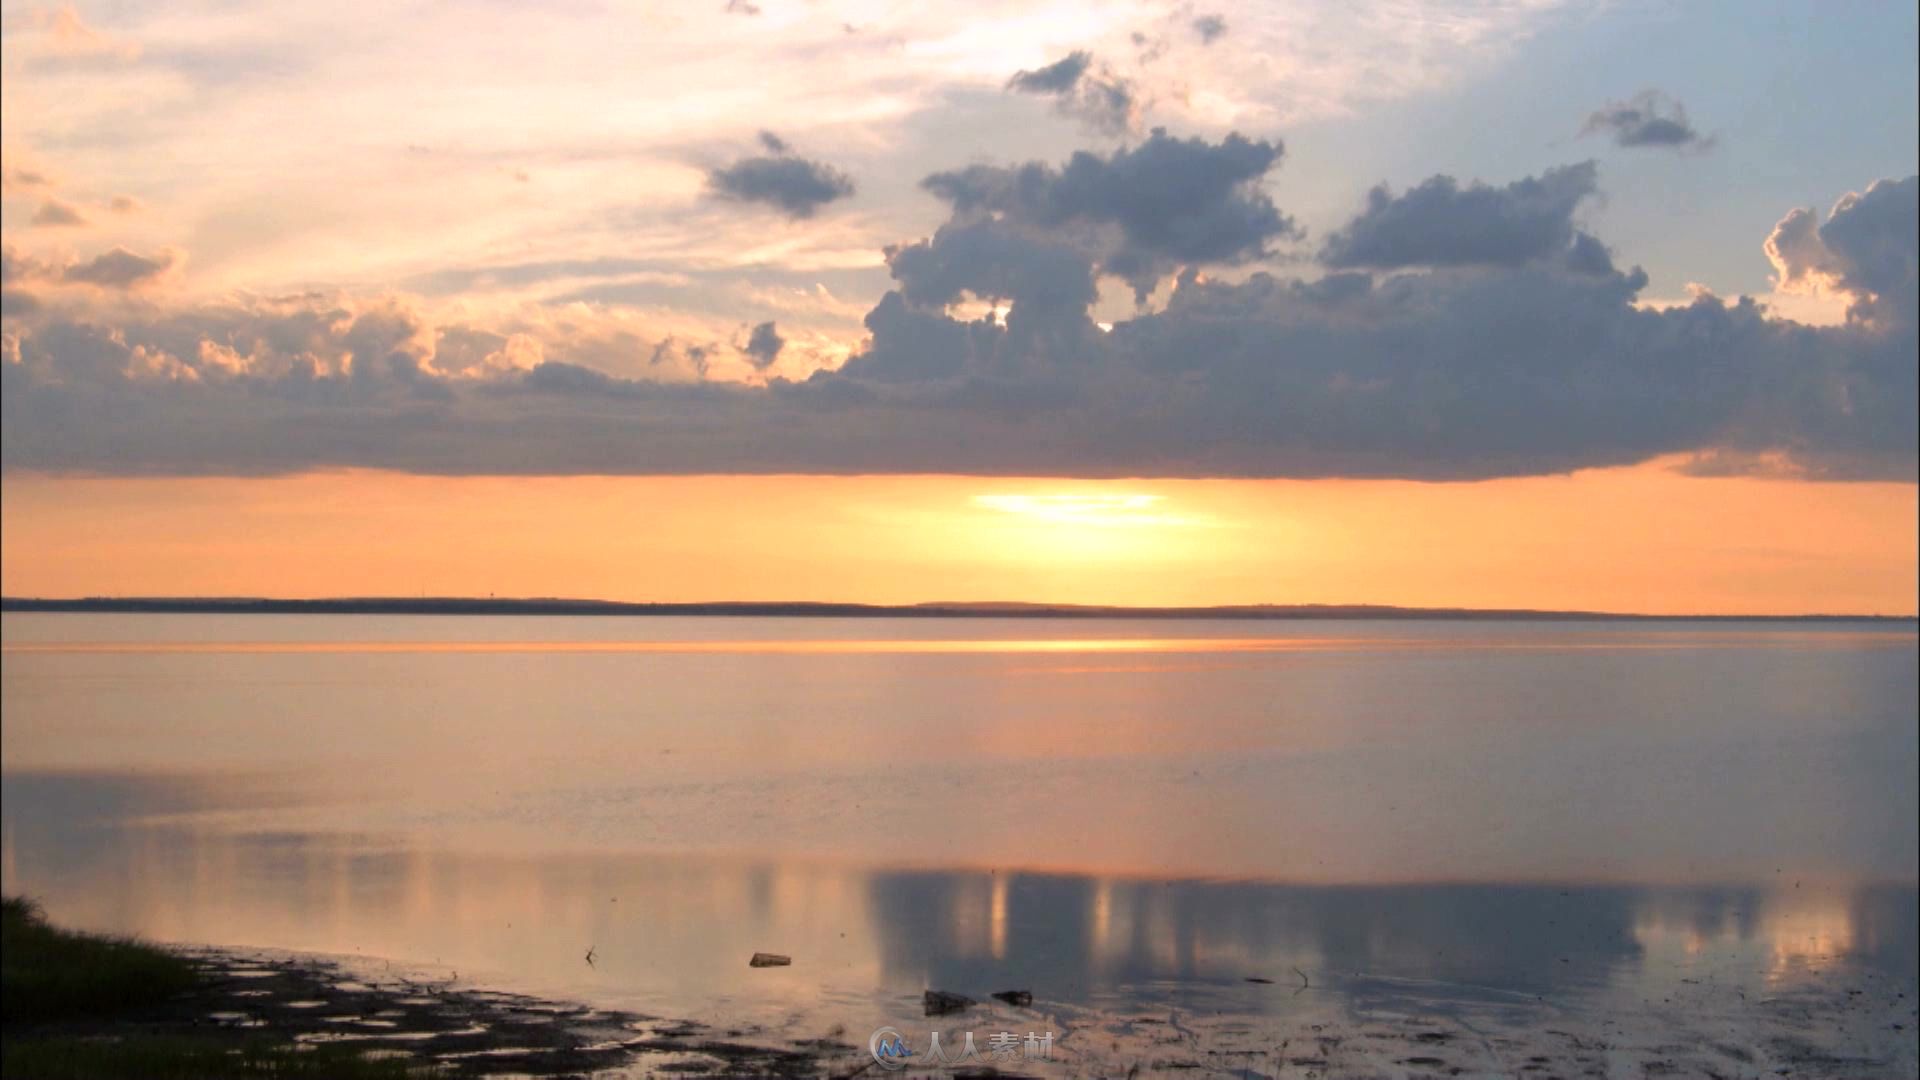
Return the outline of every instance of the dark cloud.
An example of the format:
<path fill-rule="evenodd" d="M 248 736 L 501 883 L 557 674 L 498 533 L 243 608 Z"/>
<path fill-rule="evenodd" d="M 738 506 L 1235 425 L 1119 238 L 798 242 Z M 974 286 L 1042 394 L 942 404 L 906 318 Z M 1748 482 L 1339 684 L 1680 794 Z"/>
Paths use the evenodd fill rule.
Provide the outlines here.
<path fill-rule="evenodd" d="M 776 360 L 786 344 L 785 339 L 779 334 L 773 321 L 766 321 L 753 327 L 744 351 L 749 361 L 755 368 L 764 370 Z"/>
<path fill-rule="evenodd" d="M 698 376 L 704 378 L 708 372 L 711 359 L 716 347 L 709 343 L 691 342 L 670 336 L 653 347 L 648 356 L 649 368 L 672 370 L 676 368 L 690 369 Z"/>
<path fill-rule="evenodd" d="M 40 312 L 44 306 L 38 296 L 26 290 L 10 287 L 0 288 L 0 317 L 27 316 Z"/>
<path fill-rule="evenodd" d="M 821 206 L 855 194 L 855 184 L 849 176 L 829 165 L 794 155 L 788 143 L 773 133 L 764 131 L 757 137 L 767 154 L 743 159 L 709 173 L 709 184 L 716 193 L 728 199 L 770 205 L 795 219 L 811 217 Z"/>
<path fill-rule="evenodd" d="M 1641 306 L 1644 276 L 1614 270 L 1598 243 L 1568 227 L 1529 228 L 1470 258 L 1453 251 L 1458 231 L 1411 228 L 1420 257 L 1293 282 L 1258 272 L 1240 281 L 1207 280 L 1199 269 L 1246 258 L 1262 240 L 1223 240 L 1211 230 L 1155 232 L 1141 215 L 1170 208 L 1208 220 L 1265 169 L 1256 143 L 1228 141 L 1183 149 L 1181 161 L 1250 160 L 1215 176 L 1227 197 L 1180 168 L 1164 173 L 1117 154 L 1063 167 L 1019 166 L 952 184 L 953 216 L 929 238 L 888 253 L 895 285 L 866 316 L 871 340 L 839 370 L 758 385 L 655 377 L 708 345 L 657 341 L 627 368 L 561 339 L 546 342 L 541 363 L 503 366 L 490 359 L 511 351 L 504 330 L 439 326 L 400 302 L 345 304 L 314 298 L 185 309 L 52 306 L 8 318 L 0 459 L 14 468 L 180 473 L 268 473 L 327 466 L 370 466 L 439 473 L 923 472 L 1084 476 L 1369 476 L 1441 480 L 1541 474 L 1692 453 L 1701 469 L 1768 467 L 1813 477 L 1915 479 L 1914 220 L 1917 179 L 1880 183 L 1841 203 L 1812 236 L 1781 244 L 1793 268 L 1851 291 L 1860 309 L 1846 325 L 1821 329 L 1773 318 L 1758 304 L 1706 296 L 1665 311 Z M 1166 305 L 1102 330 L 1092 322 L 1093 284 L 1117 252 L 1143 250 L 1182 274 Z M 1487 192 L 1530 197 L 1541 189 L 1592 190 L 1554 174 Z M 1373 206 L 1343 234 L 1397 234 Z M 992 300 L 1005 317 L 954 308 L 965 299 Z M 1432 203 L 1443 218 L 1464 212 L 1449 197 Z M 1439 179 L 1415 188 L 1465 193 Z"/>
<path fill-rule="evenodd" d="M 42 203 L 31 218 L 31 224 L 36 226 L 55 227 L 76 227 L 88 224 L 88 220 L 76 207 L 57 199 L 49 199 Z"/>
<path fill-rule="evenodd" d="M 1435 176 L 1397 197 L 1384 185 L 1371 190 L 1364 213 L 1326 239 L 1320 258 L 1328 267 L 1387 269 L 1411 267 L 1486 266 L 1515 267 L 1539 261 L 1569 261 L 1580 268 L 1606 273 L 1613 269 L 1602 245 L 1576 229 L 1572 217 L 1581 202 L 1596 192 L 1597 171 L 1592 161 L 1558 168 L 1497 188 L 1478 183 L 1462 188 L 1452 176 Z"/>
<path fill-rule="evenodd" d="M 9 245 L 0 250 L 0 280 L 9 285 L 39 283 L 88 285 L 113 290 L 138 288 L 158 280 L 175 264 L 176 255 L 166 251 L 148 257 L 117 247 L 88 260 L 63 265 L 21 254 Z"/>
<path fill-rule="evenodd" d="M 1092 58 L 1089 52 L 1080 49 L 1054 63 L 1034 70 L 1021 70 L 1008 81 L 1007 89 L 1019 92 L 1039 94 L 1060 94 L 1072 90 L 1089 68 Z"/>
<path fill-rule="evenodd" d="M 1273 242 L 1298 236 L 1298 228 L 1258 185 L 1280 161 L 1284 151 L 1279 141 L 1250 140 L 1234 133 L 1216 145 L 1198 138 L 1180 139 L 1156 128 L 1144 143 L 1103 156 L 1084 151 L 1075 153 L 1063 169 L 1037 163 L 1008 167 L 980 165 L 927 177 L 922 186 L 952 204 L 957 222 L 991 215 L 1015 226 L 1042 230 L 1093 251 L 1098 270 L 1125 279 L 1143 300 L 1163 278 L 1187 265 L 1244 263 L 1264 256 Z"/>
<path fill-rule="evenodd" d="M 1218 14 L 1205 14 L 1193 19 L 1191 26 L 1203 44 L 1210 45 L 1225 35 L 1228 27 L 1224 17 Z"/>
<path fill-rule="evenodd" d="M 1683 105 L 1658 91 L 1647 90 L 1626 101 L 1610 103 L 1589 115 L 1581 134 L 1605 134 L 1621 147 L 1632 148 L 1707 149 L 1713 141 L 1701 135 L 1691 124 Z"/>
<path fill-rule="evenodd" d="M 165 274 L 174 262 L 174 255 L 165 252 L 152 256 L 143 256 L 122 248 L 117 247 L 92 259 L 66 267 L 60 277 L 66 282 L 92 285 L 109 289 L 131 289 L 150 283 Z"/>
<path fill-rule="evenodd" d="M 748 0 L 727 0 L 723 10 L 729 14 L 737 14 L 747 16 L 757 16 L 762 13 L 762 9 L 759 5 Z"/>
<path fill-rule="evenodd" d="M 1033 70 L 1022 70 L 1010 78 L 1007 84 L 1008 91 L 1052 97 L 1063 114 L 1075 117 L 1093 130 L 1107 134 L 1125 134 L 1135 128 L 1139 105 L 1132 83 L 1097 64 L 1089 52 L 1081 49 L 1049 65 Z"/>

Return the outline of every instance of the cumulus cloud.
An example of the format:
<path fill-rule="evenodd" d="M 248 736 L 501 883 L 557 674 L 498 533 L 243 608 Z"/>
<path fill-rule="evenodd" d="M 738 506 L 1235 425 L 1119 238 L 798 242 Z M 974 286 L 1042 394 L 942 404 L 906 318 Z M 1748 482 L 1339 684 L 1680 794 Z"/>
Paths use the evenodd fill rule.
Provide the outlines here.
<path fill-rule="evenodd" d="M 768 205 L 795 219 L 810 217 L 824 205 L 855 194 L 855 184 L 849 176 L 832 166 L 795 155 L 786 141 L 771 132 L 762 132 L 758 138 L 766 154 L 745 158 L 709 173 L 709 185 L 714 192 L 730 200 Z"/>
<path fill-rule="evenodd" d="M 1279 153 L 1252 140 L 1189 141 L 1165 140 L 1142 164 L 1138 151 L 928 178 L 953 209 L 935 235 L 889 252 L 893 286 L 867 315 L 868 341 L 840 369 L 746 384 L 702 377 L 711 343 L 669 339 L 623 346 L 624 366 L 562 327 L 517 343 L 508 327 L 443 324 L 407 303 L 299 298 L 181 309 L 52 303 L 8 319 L 0 456 L 9 467 L 117 472 L 266 473 L 325 466 L 372 466 L 441 473 L 925 472 L 1085 476 L 1352 476 L 1454 479 L 1540 474 L 1692 453 L 1703 470 L 1758 469 L 1806 477 L 1914 479 L 1917 452 L 1914 278 L 1916 179 L 1881 182 L 1842 202 L 1809 239 L 1799 224 L 1779 244 L 1784 274 L 1826 275 L 1866 306 L 1844 326 L 1816 328 L 1771 317 L 1760 304 L 1710 295 L 1655 311 L 1641 303 L 1645 277 L 1583 259 L 1568 207 L 1593 188 L 1584 165 L 1492 189 L 1435 178 L 1413 189 L 1449 193 L 1389 214 L 1373 204 L 1342 232 L 1370 256 L 1309 279 L 1208 279 L 1200 270 L 1250 258 L 1287 220 L 1249 186 Z M 1101 330 L 1091 321 L 1096 281 L 1132 252 L 1181 275 L 1166 305 Z M 1471 247 L 1457 217 L 1511 224 L 1492 247 Z M 984 316 L 961 299 L 994 300 Z"/>
<path fill-rule="evenodd" d="M 1823 225 L 1814 209 L 1793 209 L 1776 225 L 1763 247 L 1776 269 L 1776 284 L 1785 290 L 1826 287 L 1852 297 L 1849 318 L 1877 326 L 1910 329 L 1915 325 L 1916 272 L 1914 235 L 1920 228 L 1920 176 L 1898 181 L 1878 180 L 1864 194 L 1850 193 L 1837 202 Z"/>
<path fill-rule="evenodd" d="M 1707 149 L 1713 141 L 1693 128 L 1683 104 L 1658 91 L 1649 89 L 1628 100 L 1609 103 L 1589 116 L 1582 130 L 1582 135 L 1601 134 L 1611 138 L 1618 146 L 1629 148 Z"/>
<path fill-rule="evenodd" d="M 1132 83 L 1095 62 L 1091 53 L 1080 49 L 1053 63 L 1037 69 L 1018 71 L 1007 83 L 1008 91 L 1052 97 L 1063 114 L 1077 118 L 1090 129 L 1107 134 L 1125 134 L 1136 127 L 1140 105 Z"/>
<path fill-rule="evenodd" d="M 1279 163 L 1284 153 L 1282 143 L 1231 135 L 1218 143 L 1178 138 L 1156 128 L 1143 143 L 1104 155 L 1077 151 L 1061 169 L 1035 162 L 1017 166 L 978 165 L 928 176 L 922 186 L 951 204 L 956 225 L 990 217 L 1010 228 L 1040 230 L 1091 253 L 1097 270 L 1126 280 L 1142 300 L 1168 275 L 1188 266 L 1241 264 L 1267 255 L 1273 243 L 1300 235 L 1296 225 L 1259 186 Z"/>
<path fill-rule="evenodd" d="M 1574 211 L 1597 190 L 1597 169 L 1592 161 L 1561 167 L 1498 188 L 1475 182 L 1463 189 L 1453 177 L 1437 175 L 1399 196 L 1383 185 L 1370 191 L 1365 210 L 1346 226 L 1327 237 L 1320 258 L 1329 267 L 1388 269 L 1411 267 L 1487 266 L 1516 267 L 1538 261 L 1565 261 L 1575 268 L 1605 273 L 1613 269 L 1603 245 L 1574 226 Z"/>

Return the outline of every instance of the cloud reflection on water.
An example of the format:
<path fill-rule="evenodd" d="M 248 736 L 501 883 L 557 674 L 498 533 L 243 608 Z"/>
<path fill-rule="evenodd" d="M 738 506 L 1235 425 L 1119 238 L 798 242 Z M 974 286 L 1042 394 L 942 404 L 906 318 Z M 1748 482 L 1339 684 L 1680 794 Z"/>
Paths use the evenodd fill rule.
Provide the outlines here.
<path fill-rule="evenodd" d="M 1159 1003 L 1277 1014 L 1304 1007 L 1287 993 L 1302 976 L 1356 1010 L 1390 1006 L 1404 997 L 1575 1001 L 1650 996 L 1681 979 L 1710 977 L 1761 990 L 1791 985 L 1811 968 L 1850 964 L 1911 980 L 1916 969 L 1916 894 L 1913 886 L 1782 881 L 1777 887 L 1482 884 L 1329 886 L 982 870 L 888 869 L 841 862 L 676 855 L 509 855 L 437 850 L 376 836 L 252 833 L 186 826 L 122 826 L 75 806 L 194 805 L 190 784 L 16 772 L 6 777 L 5 889 L 38 894 L 58 917 L 82 926 L 179 940 L 401 958 L 600 1000 L 804 1021 L 893 1016 L 925 986 L 975 994 L 1029 987 L 1041 1001 L 1075 1008 L 1136 1009 Z M 769 947 L 795 956 L 794 970 L 771 976 L 745 968 L 748 954 Z M 586 943 L 598 948 L 597 968 L 578 966 Z"/>

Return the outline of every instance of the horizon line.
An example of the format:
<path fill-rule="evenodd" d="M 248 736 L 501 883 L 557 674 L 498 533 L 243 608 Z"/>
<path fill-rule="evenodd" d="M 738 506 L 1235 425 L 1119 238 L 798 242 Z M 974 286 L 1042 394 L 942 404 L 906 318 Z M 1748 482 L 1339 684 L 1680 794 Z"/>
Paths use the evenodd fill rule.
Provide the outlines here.
<path fill-rule="evenodd" d="M 638 601 L 560 597 L 424 596 L 342 596 L 297 598 L 254 596 L 114 596 L 54 597 L 0 596 L 0 611 L 28 613 L 291 614 L 682 616 L 752 617 L 1076 618 L 1251 619 L 1457 619 L 1561 621 L 1599 620 L 1682 621 L 1920 621 L 1920 614 L 1796 613 L 1661 613 L 1513 607 L 1410 606 L 1368 603 L 1252 603 L 1201 605 L 1136 605 L 1060 603 L 1029 601 L 926 601 L 899 604 L 809 600 Z"/>

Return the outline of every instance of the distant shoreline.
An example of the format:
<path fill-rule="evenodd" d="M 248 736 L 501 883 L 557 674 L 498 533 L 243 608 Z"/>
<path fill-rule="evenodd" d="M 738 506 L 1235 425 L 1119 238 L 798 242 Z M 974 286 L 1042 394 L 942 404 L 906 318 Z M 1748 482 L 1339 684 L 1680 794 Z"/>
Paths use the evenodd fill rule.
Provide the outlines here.
<path fill-rule="evenodd" d="M 1821 623 L 1844 622 L 1915 623 L 1914 615 L 1782 614 L 1744 615 L 1710 614 L 1653 614 L 1523 609 L 1426 608 L 1375 605 L 1237 605 L 1189 607 L 1142 607 L 1025 603 L 937 602 L 906 605 L 771 601 L 652 603 L 552 598 L 407 598 L 385 597 L 308 599 L 123 597 L 52 598 L 0 597 L 0 611 L 63 613 L 445 615 L 644 616 L 879 618 L 937 618 L 1315 620 L 1349 619 L 1487 621 L 1548 621 L 1761 622 Z"/>

